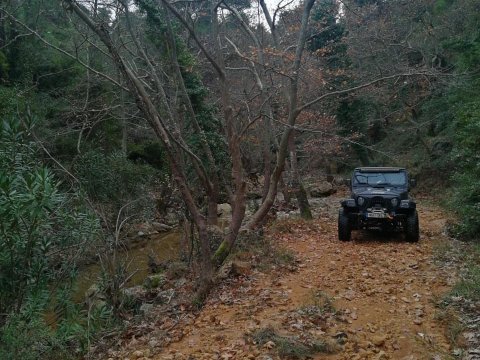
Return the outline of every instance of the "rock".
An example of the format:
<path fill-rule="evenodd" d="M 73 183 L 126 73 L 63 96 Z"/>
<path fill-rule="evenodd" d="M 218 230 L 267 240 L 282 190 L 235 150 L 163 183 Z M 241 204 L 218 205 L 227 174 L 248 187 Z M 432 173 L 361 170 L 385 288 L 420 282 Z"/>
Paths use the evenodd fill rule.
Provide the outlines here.
<path fill-rule="evenodd" d="M 372 342 L 374 345 L 379 347 L 384 345 L 387 339 L 387 336 L 383 335 L 377 335 L 372 338 Z"/>
<path fill-rule="evenodd" d="M 368 341 L 360 341 L 358 344 L 359 348 L 362 349 L 367 350 L 371 345 L 372 344 Z"/>
<path fill-rule="evenodd" d="M 424 315 L 424 311 L 421 309 L 416 309 L 415 311 L 415 315 L 418 317 L 423 317 Z"/>
<path fill-rule="evenodd" d="M 85 293 L 85 295 L 84 295 L 86 299 L 90 299 L 95 297 L 100 293 L 100 289 L 99 289 L 98 285 L 94 284 L 90 286 Z"/>
<path fill-rule="evenodd" d="M 165 275 L 161 274 L 155 274 L 147 277 L 144 281 L 144 287 L 147 289 L 155 289 L 161 287 L 166 283 L 166 279 Z"/>
<path fill-rule="evenodd" d="M 171 211 L 167 213 L 163 220 L 164 220 L 163 223 L 172 227 L 174 227 L 178 225 L 179 224 L 179 220 L 177 214 L 174 212 Z"/>
<path fill-rule="evenodd" d="M 173 289 L 168 289 L 170 290 L 161 291 L 157 294 L 156 298 L 159 303 L 168 303 L 173 297 L 175 293 L 175 290 Z"/>
<path fill-rule="evenodd" d="M 130 301 L 135 302 L 139 302 L 144 298 L 146 294 L 146 289 L 142 286 L 136 286 L 132 287 L 122 289 L 123 296 L 127 297 Z"/>
<path fill-rule="evenodd" d="M 157 347 L 161 345 L 157 340 L 153 339 L 149 341 L 148 344 L 151 348 L 153 348 Z"/>
<path fill-rule="evenodd" d="M 216 278 L 219 280 L 223 280 L 227 278 L 230 274 L 232 270 L 233 262 L 231 261 L 227 261 L 221 266 L 217 273 Z"/>
<path fill-rule="evenodd" d="M 158 222 L 153 222 L 152 225 L 153 229 L 159 232 L 167 232 L 171 230 L 172 230 L 172 226 Z"/>
<path fill-rule="evenodd" d="M 347 333 L 341 331 L 339 332 L 338 332 L 333 336 L 339 344 L 343 345 L 344 344 L 345 344 L 348 337 Z"/>
<path fill-rule="evenodd" d="M 278 192 L 277 195 L 276 200 L 280 202 L 281 202 L 285 201 L 285 197 L 283 193 L 282 192 Z"/>
<path fill-rule="evenodd" d="M 217 274 L 217 279 L 222 280 L 226 279 L 230 276 L 249 276 L 251 273 L 251 264 L 247 262 L 244 262 L 236 260 L 234 261 L 229 261 L 223 264 L 219 270 Z"/>
<path fill-rule="evenodd" d="M 132 353 L 132 357 L 133 359 L 137 359 L 143 357 L 144 355 L 142 351 L 138 350 L 137 350 Z"/>
<path fill-rule="evenodd" d="M 107 304 L 105 300 L 99 299 L 98 298 L 93 301 L 93 308 L 98 310 L 99 309 L 103 308 L 107 306 Z"/>
<path fill-rule="evenodd" d="M 353 300 L 356 294 L 353 290 L 347 290 L 343 296 L 346 299 L 350 301 Z"/>
<path fill-rule="evenodd" d="M 154 309 L 154 305 L 149 303 L 143 303 L 140 307 L 139 309 L 140 313 L 141 313 L 146 316 L 151 315 Z M 143 357 L 143 354 L 142 355 Z"/>
<path fill-rule="evenodd" d="M 268 349 L 273 349 L 271 348 L 275 347 L 276 344 L 273 341 L 269 341 L 265 343 L 264 347 Z"/>
<path fill-rule="evenodd" d="M 208 225 L 207 228 L 207 230 L 209 234 L 209 236 L 214 236 L 218 237 L 223 238 L 224 234 L 224 232 L 219 226 L 215 225 Z"/>
<path fill-rule="evenodd" d="M 336 191 L 331 183 L 325 181 L 315 185 L 310 189 L 310 193 L 311 197 L 327 197 L 335 193 Z"/>
<path fill-rule="evenodd" d="M 217 204 L 217 212 L 218 216 L 223 217 L 230 217 L 232 213 L 232 208 L 230 204 L 226 203 L 221 203 L 223 204 Z"/>
<path fill-rule="evenodd" d="M 261 359 L 262 360 L 273 360 L 273 358 L 272 357 L 268 355 L 264 355 Z"/>
<path fill-rule="evenodd" d="M 421 325 L 423 323 L 422 319 L 418 318 L 417 318 L 413 320 L 414 324 L 419 325 Z"/>
<path fill-rule="evenodd" d="M 388 355 L 383 351 L 381 351 L 376 355 L 375 360 L 385 360 L 389 359 Z"/>
<path fill-rule="evenodd" d="M 232 264 L 232 274 L 238 276 L 247 276 L 251 274 L 251 265 L 249 262 L 233 261 Z"/>
<path fill-rule="evenodd" d="M 461 356 L 462 354 L 462 350 L 458 348 L 457 348 L 453 350 L 452 353 L 455 356 Z"/>

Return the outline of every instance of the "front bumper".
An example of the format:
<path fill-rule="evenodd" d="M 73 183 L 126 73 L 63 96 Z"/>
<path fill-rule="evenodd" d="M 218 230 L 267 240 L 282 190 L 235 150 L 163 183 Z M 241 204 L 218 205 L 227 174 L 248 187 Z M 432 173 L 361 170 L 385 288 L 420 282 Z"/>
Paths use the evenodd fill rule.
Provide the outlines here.
<path fill-rule="evenodd" d="M 406 219 L 407 215 L 406 213 L 401 213 L 393 211 L 388 212 L 388 211 L 377 209 L 369 211 L 350 212 L 348 216 L 353 229 L 383 228 L 391 228 L 402 227 Z"/>

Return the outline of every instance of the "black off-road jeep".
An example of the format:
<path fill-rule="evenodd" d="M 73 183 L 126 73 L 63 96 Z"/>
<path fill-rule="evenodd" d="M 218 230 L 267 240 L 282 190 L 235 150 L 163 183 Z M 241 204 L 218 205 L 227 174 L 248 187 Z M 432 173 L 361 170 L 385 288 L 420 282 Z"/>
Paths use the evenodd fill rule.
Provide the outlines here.
<path fill-rule="evenodd" d="M 359 229 L 378 229 L 388 231 L 403 231 L 407 241 L 414 242 L 419 241 L 419 222 L 415 202 L 410 198 L 408 193 L 411 187 L 415 186 L 415 180 L 409 178 L 407 171 L 403 168 L 389 167 L 361 167 L 354 170 L 352 178 L 349 182 L 351 189 L 351 198 L 342 201 L 338 219 L 338 236 L 341 241 L 349 241 L 351 237 L 351 231 Z"/>

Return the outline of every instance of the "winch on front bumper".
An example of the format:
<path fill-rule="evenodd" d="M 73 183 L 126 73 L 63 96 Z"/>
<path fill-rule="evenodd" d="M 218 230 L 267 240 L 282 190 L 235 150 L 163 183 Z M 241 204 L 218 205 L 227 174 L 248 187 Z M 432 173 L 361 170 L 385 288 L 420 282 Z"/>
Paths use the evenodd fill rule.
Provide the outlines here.
<path fill-rule="evenodd" d="M 403 229 L 405 221 L 409 213 L 415 211 L 416 205 L 414 201 L 410 200 L 403 200 L 392 203 L 392 199 L 366 199 L 362 207 L 358 203 L 358 199 L 347 199 L 342 202 L 343 214 L 348 217 L 350 225 L 352 229 L 366 229 L 371 228 L 394 229 Z"/>

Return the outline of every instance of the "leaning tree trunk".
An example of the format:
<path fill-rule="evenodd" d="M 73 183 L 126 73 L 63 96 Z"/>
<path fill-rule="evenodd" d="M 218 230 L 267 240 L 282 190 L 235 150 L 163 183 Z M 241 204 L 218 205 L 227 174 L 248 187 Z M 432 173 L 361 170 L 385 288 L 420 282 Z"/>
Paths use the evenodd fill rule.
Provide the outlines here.
<path fill-rule="evenodd" d="M 167 27 L 171 49 L 170 53 L 182 101 L 186 109 L 194 130 L 199 136 L 201 147 L 208 163 L 207 168 L 211 187 L 207 188 L 207 199 L 208 203 L 207 210 L 207 223 L 210 225 L 217 225 L 218 222 L 217 207 L 219 195 L 219 177 L 217 172 L 217 168 L 213 152 L 209 145 L 204 131 L 201 127 L 198 121 L 189 95 L 185 84 L 185 80 L 178 61 L 177 48 L 175 37 L 166 5 L 164 3 L 164 8 L 167 14 L 166 19 L 167 23 Z"/>
<path fill-rule="evenodd" d="M 141 81 L 134 73 L 121 56 L 118 50 L 115 46 L 108 31 L 93 20 L 80 6 L 75 0 L 66 0 L 70 7 L 79 17 L 99 38 L 107 48 L 114 64 L 121 74 L 131 94 L 135 99 L 137 106 L 154 131 L 157 136 L 162 142 L 166 151 L 173 177 L 181 193 L 186 206 L 190 213 L 198 229 L 201 258 L 200 287 L 199 293 L 202 297 L 212 282 L 213 273 L 207 226 L 205 218 L 200 212 L 196 204 L 182 167 L 178 159 L 178 154 L 176 149 L 171 140 L 171 136 L 164 126 L 163 119 L 151 99 Z"/>

